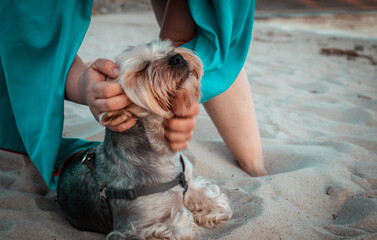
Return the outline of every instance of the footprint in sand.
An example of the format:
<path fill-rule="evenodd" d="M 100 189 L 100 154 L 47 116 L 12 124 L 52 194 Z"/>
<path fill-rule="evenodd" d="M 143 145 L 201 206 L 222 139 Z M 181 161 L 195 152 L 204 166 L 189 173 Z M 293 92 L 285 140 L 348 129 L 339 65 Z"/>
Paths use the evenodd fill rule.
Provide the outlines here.
<path fill-rule="evenodd" d="M 361 162 L 357 162 L 353 167 L 354 174 L 359 177 L 368 181 L 368 182 L 373 189 L 377 189 L 377 163 L 375 162 L 363 162 L 359 161 Z M 376 225 L 377 223 L 377 218 L 376 220 Z"/>
<path fill-rule="evenodd" d="M 13 230 L 15 226 L 15 222 L 11 220 L 8 220 L 4 221 L 0 221 L 0 239 L 5 240 L 11 239 L 6 237 L 2 235 L 1 236 L 1 232 L 13 231 L 11 230 Z"/>
<path fill-rule="evenodd" d="M 334 220 L 333 224 L 326 227 L 326 229 L 334 234 L 343 238 L 358 237 L 362 237 L 362 239 L 376 239 L 377 225 L 377 191 L 372 191 L 363 196 L 358 196 L 349 198 L 343 205 L 337 213 L 333 215 Z"/>
<path fill-rule="evenodd" d="M 263 199 L 255 195 L 249 193 L 249 190 L 244 191 L 243 189 L 229 189 L 225 188 L 226 194 L 229 198 L 232 205 L 233 214 L 231 219 L 227 223 L 220 226 L 219 228 L 211 230 L 206 230 L 204 234 L 201 237 L 201 239 L 222 239 L 228 235 L 232 235 L 232 230 L 239 229 L 243 226 L 251 222 L 261 215 L 263 211 Z"/>
<path fill-rule="evenodd" d="M 372 161 L 360 161 L 356 162 L 352 169 L 353 174 L 359 178 L 367 181 L 367 184 L 360 185 L 365 191 L 357 194 L 345 200 L 344 204 L 333 214 L 333 223 L 325 228 L 326 229 L 335 235 L 347 239 L 351 238 L 368 240 L 366 239 L 377 239 L 377 178 L 376 174 L 377 170 L 377 163 L 370 159 Z"/>
<path fill-rule="evenodd" d="M 305 145 L 298 145 L 293 143 L 287 145 L 269 146 L 265 146 L 263 149 L 266 167 L 269 174 L 270 175 L 298 171 L 305 168 L 309 168 L 325 163 L 327 158 L 331 157 L 332 151 L 325 146 Z"/>

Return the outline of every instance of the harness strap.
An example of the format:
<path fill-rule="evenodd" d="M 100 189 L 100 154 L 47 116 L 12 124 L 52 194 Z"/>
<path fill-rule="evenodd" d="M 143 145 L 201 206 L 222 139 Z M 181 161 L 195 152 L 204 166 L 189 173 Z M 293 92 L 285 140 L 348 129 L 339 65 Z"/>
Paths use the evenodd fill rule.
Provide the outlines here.
<path fill-rule="evenodd" d="M 184 190 L 183 194 L 185 194 L 187 190 L 188 186 L 186 179 L 185 173 L 185 164 L 182 155 L 180 155 L 180 159 L 182 164 L 182 172 L 178 176 L 178 177 L 167 183 L 162 183 L 152 186 L 140 188 L 124 189 L 108 189 L 106 186 L 101 188 L 100 194 L 101 204 L 102 213 L 108 218 L 112 226 L 113 222 L 113 216 L 110 204 L 109 199 L 120 199 L 133 200 L 138 197 L 166 191 L 178 185 L 182 186 Z M 93 171 L 95 167 L 95 156 L 97 155 L 93 152 L 88 152 L 80 162 L 90 169 L 94 177 Z M 99 186 L 102 185 L 96 180 Z"/>
<path fill-rule="evenodd" d="M 112 220 L 112 213 L 110 205 L 108 199 L 120 199 L 133 200 L 138 197 L 152 194 L 160 192 L 166 191 L 180 184 L 184 189 L 184 193 L 186 193 L 188 186 L 185 176 L 184 171 L 185 173 L 185 166 L 184 161 L 182 155 L 180 155 L 180 159 L 182 166 L 183 171 L 178 175 L 178 177 L 166 183 L 157 184 L 157 185 L 140 188 L 128 189 L 108 189 L 106 186 L 102 188 L 100 192 L 100 196 L 102 212 Z M 84 157 L 80 163 L 86 165 L 93 172 L 95 165 L 95 152 L 88 152 Z"/>
<path fill-rule="evenodd" d="M 110 199 L 122 199 L 133 200 L 137 198 L 138 197 L 157 193 L 161 192 L 166 191 L 178 185 L 180 185 L 184 188 L 184 192 L 188 191 L 187 190 L 188 185 L 183 172 L 181 172 L 177 178 L 169 182 L 156 185 L 147 187 L 130 189 L 124 189 L 120 190 L 114 189 L 109 189 L 106 187 L 103 188 L 100 194 L 100 195 Z"/>
<path fill-rule="evenodd" d="M 84 156 L 81 162 L 81 164 L 84 164 L 91 172 L 93 177 L 97 183 L 99 185 L 100 185 L 93 172 L 94 171 L 95 157 L 95 152 L 87 152 Z M 110 204 L 106 197 L 107 196 L 102 196 L 100 193 L 100 204 L 102 212 L 107 218 L 109 222 L 113 225 L 113 216 Z"/>
<path fill-rule="evenodd" d="M 114 199 L 120 199 L 133 200 L 137 198 L 138 197 L 157 193 L 161 192 L 166 191 L 178 185 L 181 185 L 184 189 L 184 193 L 187 191 L 188 185 L 184 174 L 185 168 L 184 162 L 182 156 L 180 156 L 181 164 L 182 162 L 183 171 L 178 176 L 178 177 L 173 180 L 166 183 L 163 183 L 151 186 L 141 188 L 125 189 L 117 190 L 119 189 L 109 189 L 105 186 L 101 191 L 100 196 L 105 198 Z"/>

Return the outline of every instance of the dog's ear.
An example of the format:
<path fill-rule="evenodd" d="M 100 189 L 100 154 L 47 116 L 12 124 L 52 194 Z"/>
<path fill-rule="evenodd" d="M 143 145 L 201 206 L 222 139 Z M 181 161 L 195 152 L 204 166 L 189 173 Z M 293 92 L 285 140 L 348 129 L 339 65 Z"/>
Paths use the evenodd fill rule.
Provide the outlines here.
<path fill-rule="evenodd" d="M 148 115 L 150 113 L 149 112 L 142 108 L 134 104 L 129 104 L 126 108 L 114 111 L 109 112 L 105 112 L 101 119 L 100 120 L 101 125 L 105 126 L 110 125 L 116 125 L 125 122 L 130 119 L 132 118 L 136 118 L 137 119 L 142 118 Z"/>
<path fill-rule="evenodd" d="M 172 116 L 172 114 L 168 106 L 170 103 L 165 102 L 170 98 L 158 92 L 162 89 L 152 87 L 148 74 L 145 67 L 138 70 L 129 71 L 123 74 L 120 81 L 123 88 L 126 94 L 132 102 L 138 106 L 163 117 L 168 118 Z"/>
<path fill-rule="evenodd" d="M 132 117 L 131 113 L 125 109 L 122 109 L 118 110 L 109 112 L 105 112 L 100 120 L 100 124 L 104 126 L 112 125 L 116 125 L 126 121 Z"/>

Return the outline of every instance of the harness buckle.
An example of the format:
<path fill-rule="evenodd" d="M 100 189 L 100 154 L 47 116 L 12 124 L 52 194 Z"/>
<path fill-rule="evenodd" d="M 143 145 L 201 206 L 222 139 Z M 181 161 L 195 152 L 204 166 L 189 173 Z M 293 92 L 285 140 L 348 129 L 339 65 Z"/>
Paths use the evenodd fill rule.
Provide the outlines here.
<path fill-rule="evenodd" d="M 89 152 L 86 154 L 85 155 L 81 161 L 81 164 L 83 164 L 87 166 L 90 170 L 93 170 L 94 168 L 95 153 L 93 152 Z"/>
<path fill-rule="evenodd" d="M 135 189 L 129 189 L 131 190 L 127 190 L 126 193 L 126 199 L 133 200 L 137 198 L 137 195 Z"/>
<path fill-rule="evenodd" d="M 182 187 L 184 188 L 184 193 L 186 192 L 188 188 L 188 184 L 186 180 L 185 175 L 182 171 L 178 177 Z"/>
<path fill-rule="evenodd" d="M 100 197 L 102 201 L 102 199 L 106 200 L 107 198 L 106 192 L 104 191 L 108 190 L 107 187 L 103 187 L 101 191 L 100 192 Z"/>

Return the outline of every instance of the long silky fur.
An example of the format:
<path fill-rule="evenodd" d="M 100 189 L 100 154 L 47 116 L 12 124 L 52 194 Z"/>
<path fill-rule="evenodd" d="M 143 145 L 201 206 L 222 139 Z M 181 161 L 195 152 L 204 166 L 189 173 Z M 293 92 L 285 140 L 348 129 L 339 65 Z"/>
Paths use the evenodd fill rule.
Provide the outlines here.
<path fill-rule="evenodd" d="M 78 161 L 69 163 L 61 175 L 58 190 L 58 199 L 67 218 L 73 225 L 83 230 L 98 231 L 108 231 L 97 221 L 84 216 L 96 213 L 92 216 L 101 216 L 101 211 L 98 194 L 99 188 L 96 182 L 111 189 L 124 189 L 150 186 L 170 181 L 177 177 L 182 170 L 179 153 L 171 150 L 164 136 L 163 120 L 184 113 L 194 102 L 200 100 L 200 79 L 203 73 L 201 60 L 192 52 L 183 48 L 174 48 L 168 41 L 155 41 L 146 45 L 141 45 L 128 49 L 117 56 L 116 61 L 120 69 L 119 81 L 132 104 L 124 109 L 106 113 L 102 118 L 103 125 L 131 118 L 138 118 L 137 125 L 122 133 L 116 132 L 106 129 L 104 142 L 91 150 L 96 152 L 95 168 L 92 173 Z M 211 228 L 231 217 L 231 209 L 225 195 L 221 193 L 219 187 L 201 178 L 192 178 L 193 165 L 184 157 L 185 167 L 185 173 L 189 188 L 184 196 L 182 186 L 177 186 L 167 191 L 139 197 L 134 200 L 117 200 L 109 199 L 113 215 L 113 230 L 108 235 L 106 239 L 197 239 L 200 226 Z M 169 66 L 169 58 L 180 53 L 187 62 L 185 66 Z M 98 206 L 92 209 L 82 210 L 89 205 Z M 74 216 L 82 216 L 79 220 Z"/>

